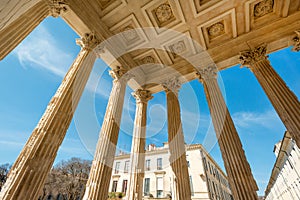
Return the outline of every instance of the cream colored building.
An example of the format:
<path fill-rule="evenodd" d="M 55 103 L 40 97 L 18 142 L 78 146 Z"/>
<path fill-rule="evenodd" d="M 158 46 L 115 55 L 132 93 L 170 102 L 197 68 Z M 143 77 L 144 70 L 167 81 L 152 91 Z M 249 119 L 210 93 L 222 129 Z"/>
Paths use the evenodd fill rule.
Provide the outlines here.
<path fill-rule="evenodd" d="M 300 200 L 300 150 L 295 143 L 290 134 L 287 131 L 284 136 L 283 140 L 277 143 L 274 148 L 274 152 L 277 158 L 274 166 L 272 172 L 267 188 L 265 192 L 266 200 Z"/>
<path fill-rule="evenodd" d="M 223 171 L 213 159 L 200 144 L 186 145 L 186 154 L 188 165 L 189 177 L 192 199 L 197 200 L 213 200 L 218 199 L 227 200 L 231 200 L 232 197 L 227 178 Z M 163 147 L 156 147 L 153 145 L 149 145 L 145 155 L 145 173 L 143 183 L 144 183 L 143 190 L 144 198 L 147 199 L 151 195 L 155 198 L 162 198 L 172 196 L 174 177 L 169 159 L 170 155 L 168 146 L 165 142 Z M 115 157 L 112 178 L 110 183 L 109 192 L 114 192 L 118 193 L 121 192 L 126 194 L 130 178 L 130 154 L 123 154 Z"/>
<path fill-rule="evenodd" d="M 177 95 L 181 85 L 196 79 L 203 86 L 220 148 L 232 194 L 235 200 L 257 200 L 257 185 L 246 157 L 239 135 L 226 104 L 217 79 L 219 72 L 239 64 L 249 68 L 258 81 L 278 115 L 296 143 L 300 148 L 300 104 L 298 98 L 274 69 L 267 54 L 292 46 L 294 51 L 300 51 L 300 0 L 119 0 L 1 0 L 0 9 L 0 61 L 4 58 L 47 17 L 61 17 L 82 38 L 76 41 L 81 49 L 57 91 L 49 103 L 45 112 L 12 167 L 7 181 L 0 194 L 0 199 L 6 200 L 23 199 L 36 199 L 54 162 L 58 150 L 63 141 L 96 59 L 101 58 L 110 68 L 114 81 L 100 133 L 89 178 L 87 184 L 84 200 L 106 200 L 118 138 L 125 93 L 127 85 L 135 91 L 136 110 L 132 146 L 132 160 L 133 166 L 131 179 L 133 184 L 129 186 L 129 200 L 141 200 L 143 175 L 139 173 L 144 167 L 144 157 L 147 117 L 147 102 L 153 98 L 152 94 L 166 92 L 168 116 L 168 138 L 172 170 L 177 180 L 172 183 L 176 185 L 175 200 L 189 200 L 191 196 L 188 168 L 185 153 L 184 134 L 182 129 L 180 105 Z"/>

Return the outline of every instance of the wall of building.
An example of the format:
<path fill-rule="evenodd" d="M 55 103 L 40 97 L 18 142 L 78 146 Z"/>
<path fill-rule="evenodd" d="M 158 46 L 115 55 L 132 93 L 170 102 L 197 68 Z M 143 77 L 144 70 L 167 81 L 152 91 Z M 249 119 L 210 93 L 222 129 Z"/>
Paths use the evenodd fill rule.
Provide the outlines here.
<path fill-rule="evenodd" d="M 230 200 L 230 194 L 231 194 L 225 174 L 221 169 L 201 145 L 189 145 L 186 152 L 191 185 L 192 199 L 197 200 L 219 199 Z M 145 183 L 145 179 L 150 179 L 149 193 L 144 195 L 149 197 L 151 193 L 154 197 L 166 197 L 171 196 L 174 180 L 173 182 L 174 176 L 169 161 L 169 155 L 168 146 L 166 143 L 165 146 L 160 148 L 151 147 L 146 153 L 145 163 L 150 161 L 150 167 L 145 164 L 144 191 L 146 192 Z M 124 180 L 130 181 L 129 173 L 125 170 L 125 163 L 130 161 L 130 155 L 121 155 L 116 157 L 114 161 L 112 178 L 110 184 L 110 192 L 115 191 L 111 189 L 116 189 L 116 192 L 124 192 Z M 158 168 L 157 159 L 162 159 L 162 169 Z M 117 181 L 117 188 L 113 187 L 113 181 Z M 212 173 L 210 173 L 209 168 L 204 165 L 211 166 Z M 209 187 L 208 180 L 214 184 Z M 117 165 L 119 165 L 119 170 L 115 170 Z M 225 194 L 227 194 L 228 198 L 225 198 Z M 221 198 L 223 193 L 224 198 L 222 198 Z"/>
<path fill-rule="evenodd" d="M 283 140 L 275 145 L 274 152 L 277 157 L 275 164 L 273 168 L 269 183 L 265 193 L 266 195 L 265 200 L 299 200 L 300 198 L 300 151 L 296 144 L 291 138 L 287 131 L 284 136 Z"/>
<path fill-rule="evenodd" d="M 220 200 L 218 199 L 227 200 L 231 200 L 233 199 L 231 193 L 228 181 L 226 176 L 219 166 L 218 165 L 206 151 L 201 151 L 201 155 L 203 163 L 203 169 L 206 177 L 206 181 L 208 193 L 211 200 Z"/>

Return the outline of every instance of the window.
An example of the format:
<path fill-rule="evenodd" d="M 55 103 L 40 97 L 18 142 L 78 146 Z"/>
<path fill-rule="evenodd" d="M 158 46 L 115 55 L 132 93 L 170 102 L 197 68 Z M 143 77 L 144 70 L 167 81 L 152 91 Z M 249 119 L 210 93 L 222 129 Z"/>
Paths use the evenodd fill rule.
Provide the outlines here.
<path fill-rule="evenodd" d="M 162 198 L 163 196 L 163 190 L 157 190 L 157 198 Z"/>
<path fill-rule="evenodd" d="M 145 178 L 144 185 L 144 196 L 149 196 L 150 192 L 150 178 Z"/>
<path fill-rule="evenodd" d="M 116 162 L 115 167 L 115 174 L 118 174 L 119 173 L 120 163 L 121 162 Z"/>
<path fill-rule="evenodd" d="M 203 161 L 205 170 L 208 171 L 207 162 L 206 164 L 206 159 L 207 158 L 203 157 Z"/>
<path fill-rule="evenodd" d="M 157 161 L 157 170 L 162 170 L 162 158 L 158 158 Z"/>
<path fill-rule="evenodd" d="M 127 190 L 128 181 L 127 180 L 123 180 L 122 192 L 126 194 Z"/>
<path fill-rule="evenodd" d="M 194 191 L 192 179 L 192 176 L 189 177 L 190 181 L 190 186 L 191 192 L 191 196 L 194 196 Z"/>
<path fill-rule="evenodd" d="M 210 162 L 208 162 L 208 166 L 210 173 L 211 174 L 212 174 Z"/>
<path fill-rule="evenodd" d="M 146 166 L 146 171 L 150 171 L 150 159 L 149 159 L 145 161 L 147 162 L 146 163 L 145 168 Z"/>
<path fill-rule="evenodd" d="M 157 191 L 157 198 L 162 198 L 163 196 L 163 189 L 164 191 L 163 184 L 163 177 L 157 177 L 157 187 L 156 185 Z"/>
<path fill-rule="evenodd" d="M 113 181 L 112 188 L 111 192 L 116 192 L 117 190 L 117 185 L 118 181 Z"/>
<path fill-rule="evenodd" d="M 217 193 L 216 188 L 215 189 L 215 184 L 212 180 L 213 192 L 216 197 Z"/>
<path fill-rule="evenodd" d="M 124 169 L 124 173 L 128 173 L 129 169 L 129 161 L 126 161 L 125 164 Z"/>

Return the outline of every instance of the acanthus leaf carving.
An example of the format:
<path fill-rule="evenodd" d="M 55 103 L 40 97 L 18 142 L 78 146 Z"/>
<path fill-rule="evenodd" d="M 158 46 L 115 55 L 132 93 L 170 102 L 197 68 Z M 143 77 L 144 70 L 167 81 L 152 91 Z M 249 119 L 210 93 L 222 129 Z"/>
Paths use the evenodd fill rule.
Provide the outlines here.
<path fill-rule="evenodd" d="M 273 12 L 274 6 L 274 0 L 264 0 L 258 3 L 254 6 L 254 17 L 257 18 L 258 18 Z"/>
<path fill-rule="evenodd" d="M 295 31 L 296 35 L 296 36 L 292 38 L 294 39 L 292 39 L 294 43 L 292 50 L 292 51 L 297 52 L 299 52 L 300 50 L 300 29 L 299 31 Z"/>
<path fill-rule="evenodd" d="M 223 20 L 222 22 L 218 22 L 214 24 L 207 28 L 208 36 L 209 34 L 210 39 L 212 39 L 224 34 L 225 32 L 225 28 Z"/>
<path fill-rule="evenodd" d="M 99 43 L 100 45 L 100 41 L 94 33 L 87 33 L 81 38 L 76 40 L 76 42 L 81 48 L 91 50 L 95 48 Z"/>
<path fill-rule="evenodd" d="M 143 58 L 140 60 L 141 63 L 146 64 L 151 64 L 155 63 L 155 59 L 151 56 L 147 56 Z"/>
<path fill-rule="evenodd" d="M 257 63 L 258 62 L 263 61 L 261 60 L 265 60 L 269 57 L 266 54 L 267 50 L 267 46 L 268 45 L 264 44 L 260 46 L 259 46 L 252 50 L 248 50 L 240 52 L 239 60 L 241 64 L 241 65 L 250 67 Z"/>
<path fill-rule="evenodd" d="M 136 91 L 132 93 L 133 97 L 136 99 L 137 103 L 146 103 L 150 100 L 154 98 L 153 97 L 150 91 L 148 90 L 139 89 L 137 90 Z"/>
<path fill-rule="evenodd" d="M 54 17 L 56 18 L 60 16 L 62 13 L 67 11 L 68 10 L 68 6 L 65 0 L 46 0 L 47 5 L 48 3 L 49 9 L 49 14 Z"/>
<path fill-rule="evenodd" d="M 156 18 L 159 25 L 159 26 L 163 26 L 172 21 L 175 19 L 174 13 L 173 13 L 171 5 L 167 2 L 166 2 L 157 7 L 153 12 L 153 13 Z"/>
<path fill-rule="evenodd" d="M 109 71 L 109 73 L 114 80 L 115 81 L 124 81 L 126 82 L 132 78 L 134 78 L 134 75 L 123 68 L 119 66 L 115 69 L 113 69 Z"/>
<path fill-rule="evenodd" d="M 184 53 L 187 49 L 186 45 L 184 41 L 185 40 L 181 40 L 169 46 L 169 48 L 174 58 L 175 58 L 179 55 Z"/>
<path fill-rule="evenodd" d="M 176 77 L 169 79 L 166 81 L 162 83 L 162 86 L 167 93 L 170 92 L 172 92 L 176 94 L 177 96 L 179 89 L 180 89 L 182 84 L 178 78 Z"/>
<path fill-rule="evenodd" d="M 128 43 L 131 42 L 132 42 L 138 39 L 139 37 L 138 33 L 137 32 L 134 28 L 134 27 L 130 25 L 128 26 L 127 26 L 120 31 L 124 37 L 127 41 Z"/>
<path fill-rule="evenodd" d="M 211 64 L 204 68 L 198 69 L 198 72 L 196 73 L 199 77 L 199 80 L 202 82 L 207 81 L 205 80 L 216 79 L 217 77 L 218 69 L 216 65 L 215 64 Z"/>

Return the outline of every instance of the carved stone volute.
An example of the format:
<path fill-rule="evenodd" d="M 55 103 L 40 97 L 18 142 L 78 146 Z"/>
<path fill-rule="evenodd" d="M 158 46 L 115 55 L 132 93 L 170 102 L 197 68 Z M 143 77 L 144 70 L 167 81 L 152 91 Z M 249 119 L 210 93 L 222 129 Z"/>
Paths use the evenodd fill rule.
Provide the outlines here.
<path fill-rule="evenodd" d="M 177 77 L 173 77 L 175 78 L 172 78 L 168 80 L 163 83 L 162 82 L 162 86 L 167 93 L 169 92 L 173 92 L 173 93 L 177 94 L 179 90 L 181 87 L 181 83 Z"/>
<path fill-rule="evenodd" d="M 292 38 L 294 39 L 292 39 L 294 44 L 292 45 L 294 45 L 292 49 L 292 51 L 297 52 L 299 52 L 300 50 L 300 29 L 299 31 L 295 31 L 296 35 L 296 36 Z"/>
<path fill-rule="evenodd" d="M 128 81 L 132 78 L 134 77 L 134 75 L 130 73 L 126 70 L 123 68 L 119 66 L 115 69 L 113 69 L 109 71 L 109 73 L 114 80 L 115 81 L 123 81 L 127 82 Z"/>
<path fill-rule="evenodd" d="M 150 92 L 151 91 L 140 89 L 136 90 L 136 91 L 132 93 L 133 97 L 135 98 L 137 103 L 146 103 L 150 100 L 154 98 L 153 97 Z"/>
<path fill-rule="evenodd" d="M 202 82 L 210 79 L 215 79 L 217 78 L 217 74 L 218 70 L 216 65 L 214 64 L 212 64 L 210 65 L 205 68 L 199 69 L 197 73 L 195 73 L 199 76 L 199 80 Z"/>
<path fill-rule="evenodd" d="M 76 45 L 77 43 L 81 48 L 89 50 L 93 50 L 100 42 L 100 41 L 94 33 L 86 33 L 81 39 L 77 39 L 76 41 Z"/>
<path fill-rule="evenodd" d="M 258 62 L 262 61 L 267 59 L 268 57 L 266 54 L 267 50 L 267 46 L 268 45 L 264 44 L 260 46 L 255 48 L 256 49 L 248 50 L 240 52 L 239 60 L 241 64 L 241 65 L 245 66 L 250 67 L 257 63 Z"/>
<path fill-rule="evenodd" d="M 50 15 L 56 18 L 60 16 L 63 12 L 65 12 L 69 9 L 67 4 L 65 0 L 45 0 L 49 7 L 49 15 Z"/>

